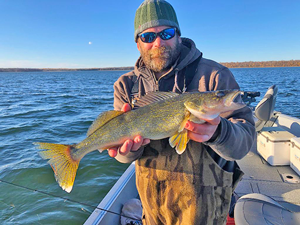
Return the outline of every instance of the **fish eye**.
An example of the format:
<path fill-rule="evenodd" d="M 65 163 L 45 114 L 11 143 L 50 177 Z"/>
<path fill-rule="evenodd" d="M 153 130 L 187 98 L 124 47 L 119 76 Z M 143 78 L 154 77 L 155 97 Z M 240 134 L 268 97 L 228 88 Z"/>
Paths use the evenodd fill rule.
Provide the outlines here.
<path fill-rule="evenodd" d="M 225 93 L 222 91 L 218 91 L 217 93 L 216 91 L 216 96 L 220 98 L 225 96 Z"/>

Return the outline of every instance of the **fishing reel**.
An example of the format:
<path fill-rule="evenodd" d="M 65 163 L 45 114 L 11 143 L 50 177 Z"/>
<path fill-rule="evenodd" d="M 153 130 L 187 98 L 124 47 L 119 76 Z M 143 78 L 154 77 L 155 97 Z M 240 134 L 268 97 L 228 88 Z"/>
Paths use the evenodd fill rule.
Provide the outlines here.
<path fill-rule="evenodd" d="M 245 92 L 241 92 L 241 96 L 244 103 L 248 106 L 252 103 L 257 101 L 256 100 L 255 98 L 260 96 L 260 92 L 256 92 L 244 91 Z"/>

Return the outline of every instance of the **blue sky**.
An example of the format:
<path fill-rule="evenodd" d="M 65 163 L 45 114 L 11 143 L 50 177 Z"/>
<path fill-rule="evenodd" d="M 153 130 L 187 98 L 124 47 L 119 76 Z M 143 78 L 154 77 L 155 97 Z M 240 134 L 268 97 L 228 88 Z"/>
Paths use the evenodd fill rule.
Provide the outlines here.
<path fill-rule="evenodd" d="M 22 67 L 31 68 L 78 68 L 101 67 L 133 66 L 139 56 L 133 36 L 134 31 L 133 24 L 135 12 L 142 0 L 112 1 L 92 0 L 0 0 L 0 68 Z M 176 11 L 183 37 L 191 38 L 203 53 L 205 57 L 220 62 L 264 61 L 273 60 L 300 60 L 300 0 L 246 0 L 209 1 L 197 0 L 169 0 Z"/>

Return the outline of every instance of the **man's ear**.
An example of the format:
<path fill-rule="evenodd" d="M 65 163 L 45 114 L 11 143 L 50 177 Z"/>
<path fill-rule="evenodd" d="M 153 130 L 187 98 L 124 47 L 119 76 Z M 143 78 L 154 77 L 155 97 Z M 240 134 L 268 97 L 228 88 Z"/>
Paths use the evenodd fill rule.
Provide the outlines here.
<path fill-rule="evenodd" d="M 138 40 L 137 42 L 137 47 L 140 52 L 140 48 Z"/>
<path fill-rule="evenodd" d="M 178 36 L 179 43 L 181 44 L 182 42 L 182 40 L 180 36 Z"/>

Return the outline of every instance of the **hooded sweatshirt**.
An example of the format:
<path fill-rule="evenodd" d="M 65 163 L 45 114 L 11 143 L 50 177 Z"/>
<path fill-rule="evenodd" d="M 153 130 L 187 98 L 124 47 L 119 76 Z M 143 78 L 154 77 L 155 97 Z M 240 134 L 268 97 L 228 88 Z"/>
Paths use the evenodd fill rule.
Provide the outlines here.
<path fill-rule="evenodd" d="M 151 141 L 149 145 L 141 148 L 135 152 L 131 152 L 125 156 L 118 154 L 116 159 L 121 162 L 128 163 L 136 160 L 136 183 L 144 210 L 143 224 L 225 224 L 230 205 L 231 195 L 240 174 L 235 161 L 244 157 L 250 149 L 254 141 L 255 131 L 251 108 L 245 107 L 241 109 L 221 114 L 221 121 L 216 132 L 211 140 L 203 143 L 189 141 L 186 151 L 182 155 L 178 155 L 174 149 L 170 146 L 167 139 Z M 179 93 L 184 92 L 198 91 L 203 92 L 230 89 L 240 89 L 229 69 L 211 60 L 204 59 L 192 40 L 183 37 L 180 56 L 171 69 L 157 80 L 154 73 L 145 66 L 141 57 L 137 61 L 134 70 L 121 76 L 114 84 L 114 110 L 120 110 L 124 103 L 131 103 L 136 96 L 140 97 L 149 92 L 158 91 L 171 91 Z M 184 77 L 187 67 L 196 60 L 201 57 L 192 80 L 187 84 Z M 133 93 L 133 86 L 138 86 L 138 93 Z"/>

